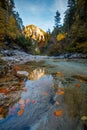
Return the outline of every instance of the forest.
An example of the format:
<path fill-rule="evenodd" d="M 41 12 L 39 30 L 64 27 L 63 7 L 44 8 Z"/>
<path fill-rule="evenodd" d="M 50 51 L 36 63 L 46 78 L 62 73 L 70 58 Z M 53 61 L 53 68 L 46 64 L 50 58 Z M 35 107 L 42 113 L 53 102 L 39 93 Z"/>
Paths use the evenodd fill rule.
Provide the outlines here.
<path fill-rule="evenodd" d="M 67 9 L 64 13 L 64 21 L 63 25 L 61 25 L 60 20 L 60 12 L 58 9 L 56 12 L 54 18 L 55 23 L 54 28 L 51 33 L 50 28 L 46 33 L 46 40 L 44 46 L 43 45 L 40 49 L 40 54 L 51 55 L 58 55 L 63 54 L 68 52 L 69 53 L 73 52 L 74 53 L 76 52 L 86 54 L 87 52 L 87 7 L 87 1 L 85 0 L 68 0 L 67 5 Z M 32 53 L 35 51 L 32 51 L 34 47 L 33 48 L 31 37 L 30 38 L 26 38 L 23 34 L 24 24 L 23 26 L 22 18 L 20 18 L 19 13 L 15 11 L 15 5 L 14 0 L 1 0 L 0 3 L 0 46 L 1 48 L 5 46 L 14 46 L 14 44 L 16 44 L 20 46 L 25 49 L 26 52 L 26 49 L 28 53 Z"/>

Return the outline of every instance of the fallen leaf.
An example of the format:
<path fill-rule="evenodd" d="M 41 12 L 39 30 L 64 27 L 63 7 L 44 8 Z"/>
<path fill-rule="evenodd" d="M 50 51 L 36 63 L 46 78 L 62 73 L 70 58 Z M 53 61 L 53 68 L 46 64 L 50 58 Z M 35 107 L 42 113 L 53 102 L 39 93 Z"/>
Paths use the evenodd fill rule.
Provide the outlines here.
<path fill-rule="evenodd" d="M 30 102 L 30 98 L 27 98 L 26 100 L 26 104 Z"/>
<path fill-rule="evenodd" d="M 64 93 L 64 91 L 58 91 L 60 92 L 56 92 L 56 94 L 61 95 L 65 94 Z"/>
<path fill-rule="evenodd" d="M 34 100 L 32 100 L 32 104 L 35 104 L 36 101 Z"/>
<path fill-rule="evenodd" d="M 64 88 L 61 87 L 57 89 L 60 89 L 58 90 L 64 91 Z"/>
<path fill-rule="evenodd" d="M 78 80 L 81 82 L 86 82 L 83 80 Z"/>
<path fill-rule="evenodd" d="M 64 77 L 64 74 L 61 72 L 57 72 L 56 74 L 61 77 Z"/>
<path fill-rule="evenodd" d="M 23 85 L 24 85 L 24 81 L 21 81 L 20 84 Z"/>
<path fill-rule="evenodd" d="M 82 86 L 80 84 L 76 84 L 76 87 L 80 88 Z"/>
<path fill-rule="evenodd" d="M 19 115 L 17 116 L 21 116 L 24 112 L 24 109 L 20 109 L 17 114 Z"/>
<path fill-rule="evenodd" d="M 63 113 L 62 110 L 58 110 L 54 112 L 54 115 L 57 116 L 62 116 Z"/>
<path fill-rule="evenodd" d="M 10 91 L 4 88 L 1 88 L 0 91 L 0 93 L 4 93 L 6 94 Z"/>
<path fill-rule="evenodd" d="M 47 92 L 43 92 L 43 95 L 47 96 L 49 94 Z"/>
<path fill-rule="evenodd" d="M 21 68 L 19 66 L 15 66 L 14 69 L 16 71 L 17 71 Z"/>

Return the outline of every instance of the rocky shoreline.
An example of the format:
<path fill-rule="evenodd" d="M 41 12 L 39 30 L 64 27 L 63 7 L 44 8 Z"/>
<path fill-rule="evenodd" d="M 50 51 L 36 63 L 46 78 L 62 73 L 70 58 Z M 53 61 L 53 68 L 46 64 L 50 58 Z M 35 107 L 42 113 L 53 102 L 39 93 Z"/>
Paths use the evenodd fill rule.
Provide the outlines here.
<path fill-rule="evenodd" d="M 66 59 L 87 59 L 87 54 L 77 53 L 64 53 L 66 54 L 61 54 L 58 56 L 52 56 L 53 58 Z"/>
<path fill-rule="evenodd" d="M 13 50 L 14 49 L 7 50 L 1 49 L 0 52 L 0 57 L 1 57 L 5 56 L 3 57 L 8 56 L 8 57 L 17 56 L 22 56 L 20 57 L 25 56 L 37 57 L 38 55 L 34 55 L 27 53 L 22 50 L 17 49 Z M 42 55 L 44 56 L 40 55 L 42 56 L 39 55 L 41 57 L 50 57 L 62 59 L 68 58 L 69 59 L 77 59 L 75 58 L 82 59 L 87 59 L 87 54 L 80 53 L 74 52 L 76 53 L 66 53 L 60 54 L 57 56 L 46 56 Z"/>

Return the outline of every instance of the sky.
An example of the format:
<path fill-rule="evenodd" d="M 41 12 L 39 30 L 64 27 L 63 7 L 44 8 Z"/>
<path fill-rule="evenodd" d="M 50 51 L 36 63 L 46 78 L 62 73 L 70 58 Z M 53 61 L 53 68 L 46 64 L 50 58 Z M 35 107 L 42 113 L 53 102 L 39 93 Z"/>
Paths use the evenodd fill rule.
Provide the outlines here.
<path fill-rule="evenodd" d="M 32 24 L 33 24 L 39 27 L 40 28 L 41 28 L 45 31 L 47 31 L 49 29 L 52 31 L 54 25 L 55 25 L 54 17 L 56 14 L 57 9 L 60 12 L 61 16 L 61 24 L 63 23 L 64 13 L 67 8 L 67 0 L 14 0 L 15 4 L 15 10 L 18 11 L 19 14 L 23 21 L 23 25 L 26 26 Z"/>

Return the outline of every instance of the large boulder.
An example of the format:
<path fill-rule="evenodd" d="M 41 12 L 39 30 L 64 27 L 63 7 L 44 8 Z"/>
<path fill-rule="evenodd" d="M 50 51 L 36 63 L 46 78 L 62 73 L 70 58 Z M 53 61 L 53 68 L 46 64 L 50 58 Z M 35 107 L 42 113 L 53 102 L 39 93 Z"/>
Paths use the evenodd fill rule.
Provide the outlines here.
<path fill-rule="evenodd" d="M 16 76 L 19 78 L 28 78 L 29 73 L 26 71 L 17 71 Z"/>

